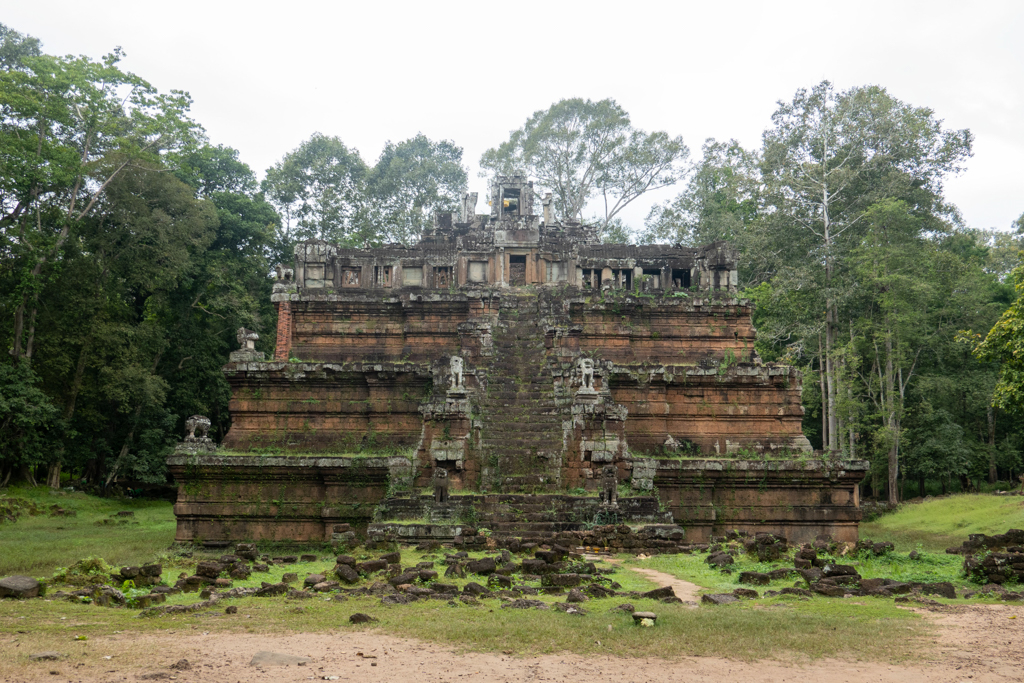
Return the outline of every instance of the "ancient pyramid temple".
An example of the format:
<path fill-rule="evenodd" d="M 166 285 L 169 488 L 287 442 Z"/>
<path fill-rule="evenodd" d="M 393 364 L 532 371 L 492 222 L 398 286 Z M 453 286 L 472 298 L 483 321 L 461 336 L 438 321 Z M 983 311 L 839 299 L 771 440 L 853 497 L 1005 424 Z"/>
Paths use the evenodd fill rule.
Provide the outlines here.
<path fill-rule="evenodd" d="M 860 515 L 857 487 L 867 463 L 834 462 L 813 453 L 801 430 L 801 376 L 791 367 L 761 362 L 755 350 L 751 303 L 737 296 L 736 252 L 724 242 L 701 247 L 601 245 L 596 227 L 552 219 L 550 194 L 537 214 L 533 185 L 520 175 L 494 179 L 484 214 L 476 213 L 477 193 L 466 195 L 460 215 L 441 213 L 417 245 L 356 249 L 311 241 L 296 246 L 294 267 L 279 267 L 273 297 L 279 315 L 274 359 L 267 360 L 248 343 L 223 367 L 232 391 L 232 425 L 219 450 L 183 445 L 169 463 L 180 485 L 178 540 L 213 539 L 329 540 L 341 524 L 369 525 L 370 532 L 442 539 L 468 521 L 502 533 L 543 533 L 600 520 L 678 524 L 691 541 L 725 530 L 770 531 L 800 542 L 821 533 L 854 540 Z"/>

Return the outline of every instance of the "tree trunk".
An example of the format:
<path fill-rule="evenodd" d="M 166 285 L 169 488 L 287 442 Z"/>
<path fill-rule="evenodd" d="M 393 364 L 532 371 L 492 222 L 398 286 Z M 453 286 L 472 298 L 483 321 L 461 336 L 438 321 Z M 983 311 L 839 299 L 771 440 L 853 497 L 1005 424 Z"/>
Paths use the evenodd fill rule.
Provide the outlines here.
<path fill-rule="evenodd" d="M 32 468 L 27 465 L 21 465 L 19 469 L 21 478 L 27 483 L 31 486 L 38 486 Z"/>
<path fill-rule="evenodd" d="M 989 464 L 988 483 L 994 484 L 998 481 L 998 476 L 996 460 L 995 435 L 995 409 L 990 404 L 987 410 L 989 457 Z"/>
<path fill-rule="evenodd" d="M 831 306 L 826 315 L 825 341 L 826 345 L 826 365 L 828 401 L 828 446 L 827 450 L 834 451 L 838 449 L 838 438 L 836 404 L 836 388 L 835 365 L 833 354 L 834 339 L 833 318 Z"/>
<path fill-rule="evenodd" d="M 51 489 L 56 490 L 60 489 L 61 483 L 60 479 L 62 466 L 61 462 L 57 461 L 50 464 L 49 463 L 47 475 L 47 484 Z"/>
<path fill-rule="evenodd" d="M 888 333 L 885 342 L 886 352 L 885 388 L 888 399 L 886 422 L 891 434 L 892 442 L 888 456 L 888 478 L 889 482 L 888 501 L 892 506 L 898 504 L 898 483 L 897 478 L 899 473 L 898 462 L 898 441 L 896 415 L 892 338 L 891 333 Z"/>
<path fill-rule="evenodd" d="M 822 450 L 828 450 L 828 419 L 827 400 L 826 377 L 824 357 L 822 351 L 821 338 L 819 333 L 819 376 L 821 392 L 822 441 Z"/>

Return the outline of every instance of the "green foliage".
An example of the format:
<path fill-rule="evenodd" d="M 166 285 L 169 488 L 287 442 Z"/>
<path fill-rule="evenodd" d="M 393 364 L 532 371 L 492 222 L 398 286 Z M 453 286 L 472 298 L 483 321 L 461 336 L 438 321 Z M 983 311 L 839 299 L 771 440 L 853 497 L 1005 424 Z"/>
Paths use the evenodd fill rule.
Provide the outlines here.
<path fill-rule="evenodd" d="M 39 379 L 26 361 L 22 361 L 12 364 L 0 363 L 0 451 L 4 454 L 1 459 L 7 467 L 20 466 L 32 466 L 46 461 L 48 452 L 56 447 L 55 440 L 60 434 L 59 413 L 48 395 L 39 388 Z"/>
<path fill-rule="evenodd" d="M 605 211 L 603 221 L 606 226 L 630 203 L 649 191 L 674 184 L 682 174 L 684 162 L 689 152 L 681 137 L 672 138 L 664 132 L 647 133 L 632 126 L 628 114 L 612 99 L 595 101 L 573 98 L 559 101 L 547 109 L 535 112 L 520 129 L 513 131 L 508 141 L 486 151 L 479 162 L 486 173 L 507 174 L 524 171 L 537 180 L 540 186 L 553 193 L 557 214 L 567 219 L 582 219 L 585 206 L 590 198 L 601 197 Z"/>
<path fill-rule="evenodd" d="M 756 217 L 760 192 L 756 153 L 743 149 L 737 141 L 719 142 L 710 137 L 703 145 L 702 158 L 683 191 L 675 199 L 653 207 L 645 220 L 646 229 L 642 237 L 643 243 L 664 242 L 680 243 L 687 246 L 700 246 L 720 240 L 734 241 L 742 238 L 743 231 Z"/>
<path fill-rule="evenodd" d="M 391 242 L 410 243 L 431 225 L 435 211 L 456 209 L 466 186 L 466 172 L 461 163 L 462 149 L 450 141 L 433 142 L 421 134 L 400 143 L 388 142 L 374 167 L 369 167 L 354 149 L 347 148 L 339 138 L 316 133 L 268 171 L 262 187 L 285 218 L 281 241 L 289 244 L 308 239 L 320 239 L 347 246 L 378 246 Z"/>
<path fill-rule="evenodd" d="M 999 380 L 995 388 L 992 401 L 993 405 L 1016 415 L 1024 415 L 1024 262 L 1013 271 L 1017 298 L 996 322 L 985 337 L 975 346 L 974 353 L 979 360 L 1000 363 L 1000 371 Z M 1024 224 L 1024 216 L 1017 222 Z"/>

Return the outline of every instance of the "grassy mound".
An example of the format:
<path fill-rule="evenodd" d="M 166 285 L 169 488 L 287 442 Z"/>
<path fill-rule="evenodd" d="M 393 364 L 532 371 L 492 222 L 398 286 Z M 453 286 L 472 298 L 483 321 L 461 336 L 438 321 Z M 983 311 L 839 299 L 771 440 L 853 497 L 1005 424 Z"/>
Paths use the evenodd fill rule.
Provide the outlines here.
<path fill-rule="evenodd" d="M 1002 533 L 1011 528 L 1024 528 L 1024 498 L 1016 496 L 996 496 L 984 494 L 961 494 L 917 503 L 903 505 L 898 511 L 884 515 L 873 521 L 860 524 L 860 538 L 894 542 L 899 550 L 910 550 L 919 545 L 928 551 L 942 551 L 946 548 L 960 545 L 969 534 L 982 533 L 990 535 Z"/>

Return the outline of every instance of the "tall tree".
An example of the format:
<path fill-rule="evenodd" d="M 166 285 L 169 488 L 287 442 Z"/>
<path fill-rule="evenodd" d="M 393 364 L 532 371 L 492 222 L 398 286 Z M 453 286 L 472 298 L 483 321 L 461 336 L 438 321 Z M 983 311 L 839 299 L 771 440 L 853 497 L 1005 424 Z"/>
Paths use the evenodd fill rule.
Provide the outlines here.
<path fill-rule="evenodd" d="M 380 228 L 377 240 L 404 243 L 410 243 L 431 226 L 435 211 L 456 211 L 466 190 L 468 175 L 462 163 L 462 149 L 449 140 L 434 142 L 421 133 L 414 137 L 396 144 L 389 141 L 368 176 L 368 192 L 375 221 Z"/>
<path fill-rule="evenodd" d="M 348 246 L 361 246 L 373 243 L 375 232 L 368 216 L 365 187 L 368 168 L 355 148 L 349 148 L 338 138 L 316 133 L 310 138 L 267 171 L 263 184 L 264 191 L 283 216 L 284 241 L 292 243 L 308 239 L 320 239 Z"/>
<path fill-rule="evenodd" d="M 46 282 L 47 268 L 58 262 L 69 239 L 98 206 L 111 183 L 138 163 L 158 163 L 161 153 L 195 143 L 202 131 L 187 115 L 191 98 L 178 90 L 163 95 L 144 80 L 117 67 L 122 55 L 118 49 L 98 63 L 84 57 L 56 57 L 45 54 L 20 56 L 21 68 L 0 71 L 0 230 L 8 248 L 26 263 L 13 296 L 7 302 L 12 320 L 10 344 L 14 358 L 32 359 L 40 294 Z M 13 39 L 9 30 L 3 39 L 8 47 Z"/>
<path fill-rule="evenodd" d="M 689 246 L 697 246 L 720 240 L 732 241 L 739 246 L 747 228 L 757 217 L 760 194 L 760 177 L 757 154 L 744 149 L 737 141 L 719 142 L 710 137 L 702 146 L 702 157 L 682 192 L 673 200 L 653 207 L 645 220 L 646 230 L 643 236 L 644 241 L 651 242 L 667 240 Z"/>
<path fill-rule="evenodd" d="M 890 96 L 883 88 L 872 86 L 837 92 L 826 80 L 810 90 L 799 90 L 791 103 L 781 103 L 773 118 L 773 126 L 764 132 L 762 171 L 765 187 L 765 220 L 759 223 L 761 252 L 774 259 L 776 272 L 793 285 L 811 285 L 820 298 L 823 367 L 825 379 L 827 448 L 839 449 L 841 436 L 838 352 L 841 308 L 850 290 L 846 263 L 849 250 L 860 243 L 866 226 L 866 209 L 885 197 L 906 200 L 917 213 L 949 212 L 942 199 L 942 183 L 946 174 L 958 172 L 970 154 L 972 137 L 968 130 L 946 131 L 930 109 L 912 107 Z"/>
<path fill-rule="evenodd" d="M 586 203 L 599 196 L 603 203 L 604 223 L 608 223 L 628 205 L 649 191 L 674 184 L 683 175 L 689 151 L 681 137 L 671 137 L 665 132 L 648 133 L 633 127 L 628 114 L 612 99 L 594 101 L 575 98 L 560 101 L 545 110 L 535 112 L 520 129 L 511 132 L 509 140 L 483 153 L 480 163 L 485 172 L 507 174 L 518 171 L 526 172 L 554 195 L 556 210 L 567 219 L 582 219 Z"/>

